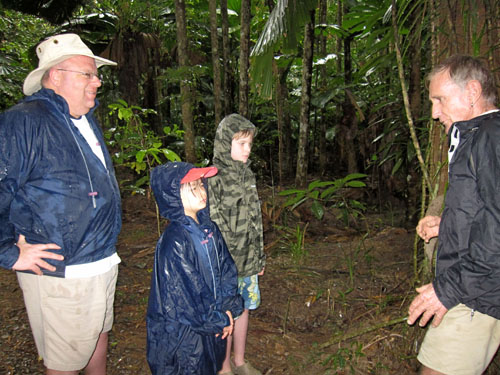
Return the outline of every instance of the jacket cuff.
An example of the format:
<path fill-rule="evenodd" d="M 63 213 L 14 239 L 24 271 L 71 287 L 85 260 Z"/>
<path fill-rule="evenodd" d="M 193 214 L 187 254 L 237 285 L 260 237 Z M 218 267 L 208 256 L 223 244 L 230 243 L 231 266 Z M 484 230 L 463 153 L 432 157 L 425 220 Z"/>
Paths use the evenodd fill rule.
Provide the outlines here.
<path fill-rule="evenodd" d="M 460 303 L 461 302 L 456 299 L 452 297 L 454 296 L 447 296 L 443 293 L 443 289 L 446 289 L 444 285 L 441 285 L 445 282 L 440 283 L 438 279 L 435 279 L 432 283 L 435 292 L 437 297 L 442 304 L 449 310 Z"/>
<path fill-rule="evenodd" d="M 10 270 L 11 270 L 13 266 L 17 261 L 19 257 L 19 249 L 16 245 L 13 245 L 9 246 L 4 250 L 0 252 L 0 267 Z"/>

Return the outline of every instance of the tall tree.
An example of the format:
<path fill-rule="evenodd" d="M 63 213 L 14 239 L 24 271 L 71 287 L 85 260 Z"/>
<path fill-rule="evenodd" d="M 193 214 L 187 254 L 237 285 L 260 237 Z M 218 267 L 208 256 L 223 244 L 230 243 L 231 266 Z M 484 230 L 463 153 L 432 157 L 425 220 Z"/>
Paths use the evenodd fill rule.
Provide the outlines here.
<path fill-rule="evenodd" d="M 355 35 L 348 35 L 343 41 L 344 51 L 344 83 L 345 87 L 344 100 L 342 104 L 342 117 L 341 124 L 342 130 L 341 134 L 343 142 L 344 160 L 347 165 L 347 169 L 348 173 L 354 173 L 358 171 L 357 164 L 357 153 L 355 145 L 358 127 L 358 121 L 356 115 L 355 100 L 350 89 L 353 81 L 353 73 L 351 49 L 351 45 Z"/>
<path fill-rule="evenodd" d="M 281 187 L 285 176 L 292 174 L 290 170 L 292 154 L 291 149 L 291 139 L 292 135 L 290 123 L 290 115 L 288 107 L 288 89 L 286 80 L 289 71 L 289 67 L 282 67 L 277 64 L 276 61 L 273 61 L 273 68 L 276 79 L 276 96 L 276 113 L 278 136 L 278 182 Z"/>
<path fill-rule="evenodd" d="M 239 114 L 247 118 L 249 117 L 249 68 L 250 64 L 249 60 L 250 56 L 250 32 L 251 10 L 251 0 L 241 0 L 241 16 L 240 47 L 239 70 Z"/>
<path fill-rule="evenodd" d="M 284 174 L 292 173 L 293 164 L 292 160 L 293 154 L 291 150 L 292 145 L 291 116 L 288 104 L 288 90 L 286 80 L 298 46 L 302 27 L 311 20 L 311 10 L 316 8 L 318 0 L 309 0 L 305 1 L 295 0 L 278 0 L 274 6 L 269 5 L 271 12 L 267 21 L 252 51 L 252 81 L 260 96 L 268 98 L 272 96 L 273 71 L 275 76 L 278 131 L 279 163 L 280 183 Z M 287 53 L 291 54 L 289 66 L 285 66 L 281 63 L 277 65 L 274 55 L 277 50 L 280 55 Z M 303 145 L 305 154 L 308 146 L 308 134 L 304 132 L 306 144 Z M 269 69 L 270 65 L 274 69 Z"/>
<path fill-rule="evenodd" d="M 222 87 L 220 63 L 220 58 L 218 36 L 217 7 L 217 0 L 209 0 L 210 25 L 211 39 L 211 45 L 212 65 L 213 75 L 214 97 L 215 123 L 216 127 L 222 119 Z"/>
<path fill-rule="evenodd" d="M 307 155 L 309 136 L 311 94 L 312 74 L 312 67 L 314 48 L 314 25 L 315 11 L 310 11 L 310 21 L 305 25 L 303 49 L 302 78 L 300 121 L 300 125 L 298 145 L 297 168 L 296 173 L 295 184 L 299 187 L 304 187 L 307 183 L 308 160 Z"/>
<path fill-rule="evenodd" d="M 490 40 L 498 41 L 498 26 L 491 23 L 491 17 L 496 17 L 500 11 L 500 2 L 496 0 L 482 0 L 472 1 L 451 0 L 444 2 L 436 2 L 432 19 L 435 30 L 435 41 L 434 45 L 435 55 L 434 63 L 438 63 L 446 57 L 457 53 L 470 54 L 484 58 L 489 64 L 496 77 L 496 83 L 500 82 L 500 72 L 497 68 L 500 61 L 500 49 L 494 44 L 490 44 Z M 446 163 L 447 157 L 446 148 L 439 145 L 439 140 L 444 137 L 442 126 L 434 126 L 434 140 L 431 144 L 432 148 L 431 152 L 435 157 L 435 165 L 439 167 Z M 446 190 L 447 176 L 447 168 L 441 168 L 438 192 L 442 193 Z"/>
<path fill-rule="evenodd" d="M 321 114 L 319 136 L 319 144 L 318 148 L 319 158 L 319 170 L 321 175 L 325 175 L 327 163 L 326 139 L 327 113 L 326 108 L 321 108 Z M 327 15 L 327 0 L 320 0 L 319 11 L 319 23 L 321 26 L 321 32 L 318 45 L 319 55 L 325 58 L 327 54 L 327 37 L 326 33 Z M 320 86 L 322 91 L 326 90 L 328 80 L 327 75 L 326 63 L 319 65 L 319 74 L 321 81 Z"/>
<path fill-rule="evenodd" d="M 233 104 L 232 85 L 231 87 L 232 79 L 231 50 L 229 34 L 229 28 L 228 11 L 227 0 L 221 0 L 221 8 L 222 30 L 222 38 L 223 60 L 223 66 L 224 78 L 223 82 L 224 102 L 224 114 L 227 115 L 231 114 L 233 111 Z"/>
<path fill-rule="evenodd" d="M 192 90 L 189 81 L 189 77 L 185 77 L 181 81 L 180 85 L 181 97 L 182 115 L 184 134 L 186 161 L 193 163 L 196 163 L 195 134 L 193 116 Z M 185 69 L 185 72 L 189 70 L 188 45 L 188 40 L 186 22 L 185 0 L 175 0 L 175 14 L 177 29 L 177 38 L 178 46 L 177 51 L 179 68 Z"/>

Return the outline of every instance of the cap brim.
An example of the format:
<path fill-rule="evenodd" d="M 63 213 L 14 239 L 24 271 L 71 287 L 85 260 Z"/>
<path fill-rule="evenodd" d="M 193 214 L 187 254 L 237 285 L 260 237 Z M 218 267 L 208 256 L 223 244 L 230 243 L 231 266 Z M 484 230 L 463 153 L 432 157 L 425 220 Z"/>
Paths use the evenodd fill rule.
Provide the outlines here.
<path fill-rule="evenodd" d="M 186 175 L 182 178 L 181 183 L 181 184 L 191 182 L 201 178 L 207 178 L 212 177 L 217 174 L 218 170 L 217 168 L 212 166 L 213 167 L 198 168 L 194 168 L 190 169 Z"/>
<path fill-rule="evenodd" d="M 62 56 L 54 60 L 50 61 L 50 63 L 43 66 L 39 67 L 28 74 L 24 82 L 23 87 L 23 92 L 26 96 L 31 95 L 41 89 L 41 80 L 44 74 L 47 70 L 63 61 L 76 56 L 85 56 L 93 58 L 96 62 L 96 67 L 98 68 L 104 65 L 109 65 L 116 66 L 117 63 L 98 56 L 82 54 L 71 54 Z"/>

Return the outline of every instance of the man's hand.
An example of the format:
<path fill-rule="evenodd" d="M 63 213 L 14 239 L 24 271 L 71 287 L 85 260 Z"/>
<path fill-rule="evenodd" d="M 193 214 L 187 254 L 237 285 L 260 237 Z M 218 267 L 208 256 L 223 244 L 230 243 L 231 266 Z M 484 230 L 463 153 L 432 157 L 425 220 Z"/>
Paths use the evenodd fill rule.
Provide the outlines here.
<path fill-rule="evenodd" d="M 19 258 L 13 266 L 12 269 L 17 271 L 30 270 L 39 275 L 43 275 L 41 267 L 50 271 L 54 271 L 57 269 L 45 261 L 44 259 L 48 259 L 63 260 L 64 258 L 62 255 L 54 253 L 48 250 L 60 249 L 60 247 L 54 243 L 44 244 L 31 244 L 27 243 L 24 235 L 19 235 L 19 239 L 16 244 L 19 248 Z"/>
<path fill-rule="evenodd" d="M 431 238 L 438 236 L 439 228 L 440 223 L 441 219 L 439 216 L 426 216 L 420 220 L 416 228 L 417 233 L 427 244 Z"/>
<path fill-rule="evenodd" d="M 435 292 L 433 285 L 429 283 L 415 290 L 420 294 L 414 298 L 409 308 L 409 316 L 407 321 L 410 325 L 414 323 L 419 316 L 423 315 L 419 323 L 421 327 L 425 326 L 430 319 L 434 316 L 432 324 L 433 327 L 437 327 L 448 310 L 439 300 Z"/>

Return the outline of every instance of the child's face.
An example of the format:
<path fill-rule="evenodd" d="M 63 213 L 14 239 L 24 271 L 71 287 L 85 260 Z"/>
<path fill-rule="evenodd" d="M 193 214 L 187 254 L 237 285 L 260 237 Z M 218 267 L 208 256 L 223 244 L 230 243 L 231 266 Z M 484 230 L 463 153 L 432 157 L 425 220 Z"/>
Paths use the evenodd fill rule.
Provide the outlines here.
<path fill-rule="evenodd" d="M 196 221 L 198 221 L 196 216 L 197 212 L 206 207 L 207 197 L 206 191 L 201 179 L 199 179 L 189 183 L 183 184 L 180 190 L 180 194 L 182 202 L 186 216 L 190 216 Z"/>
<path fill-rule="evenodd" d="M 253 141 L 253 135 L 249 135 L 245 137 L 233 138 L 231 146 L 231 155 L 232 159 L 236 161 L 240 161 L 246 163 L 250 155 Z"/>

